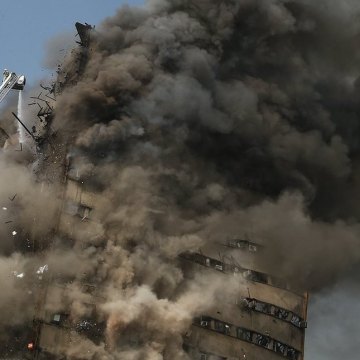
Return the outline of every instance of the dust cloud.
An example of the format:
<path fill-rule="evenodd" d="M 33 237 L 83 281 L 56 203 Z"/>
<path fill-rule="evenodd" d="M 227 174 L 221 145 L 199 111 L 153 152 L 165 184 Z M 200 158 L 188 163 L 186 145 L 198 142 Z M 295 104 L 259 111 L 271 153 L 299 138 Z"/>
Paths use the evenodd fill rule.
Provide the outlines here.
<path fill-rule="evenodd" d="M 56 233 L 61 182 L 55 175 L 45 187 L 37 180 L 40 170 L 49 160 L 42 154 L 35 170 L 33 163 L 4 152 L 1 156 L 0 198 L 6 200 L 11 194 L 18 193 L 17 223 L 23 234 L 36 234 L 37 241 L 42 243 L 41 252 L 26 252 L 23 248 L 11 249 L 11 233 L 3 224 L 0 229 L 6 240 L 2 242 L 0 264 L 3 280 L 8 290 L 0 295 L 2 310 L 11 305 L 29 309 L 15 284 L 19 280 L 12 271 L 31 273 L 45 262 L 54 274 L 68 283 L 61 302 L 55 295 L 49 305 L 53 311 L 67 311 L 75 321 L 92 317 L 100 330 L 94 338 L 82 336 L 61 350 L 70 359 L 188 359 L 182 348 L 182 338 L 193 319 L 218 301 L 219 294 L 233 295 L 241 284 L 230 279 L 225 285 L 208 272 L 187 277 L 178 255 L 184 252 L 193 252 L 205 245 L 250 232 L 264 239 L 265 251 L 258 264 L 298 287 L 323 294 L 324 289 L 349 275 L 359 264 L 360 207 L 357 200 L 359 185 L 359 85 L 360 55 L 358 44 L 360 32 L 358 3 L 354 1 L 260 0 L 193 1 L 187 0 L 151 0 L 143 7 L 123 7 L 94 30 L 85 61 L 78 60 L 87 50 L 80 49 L 64 60 L 62 90 L 56 100 L 51 130 L 57 136 L 54 142 L 64 154 L 65 148 L 78 177 L 98 199 L 92 213 L 96 221 L 86 229 L 79 226 L 72 231 L 72 243 Z M 31 320 L 31 310 L 14 317 L 7 310 L 0 322 L 4 333 L 8 326 Z M 89 295 L 81 286 L 90 281 L 101 295 L 101 306 L 89 307 Z M 32 275 L 21 280 L 30 289 L 35 282 Z M 337 302 L 336 296 L 328 296 L 326 301 Z"/>

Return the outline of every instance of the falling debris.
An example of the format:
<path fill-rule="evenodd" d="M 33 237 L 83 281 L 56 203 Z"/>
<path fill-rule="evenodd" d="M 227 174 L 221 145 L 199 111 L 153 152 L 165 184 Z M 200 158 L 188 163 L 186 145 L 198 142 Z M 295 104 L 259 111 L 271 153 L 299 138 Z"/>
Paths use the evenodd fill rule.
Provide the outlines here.
<path fill-rule="evenodd" d="M 48 271 L 48 266 L 47 264 L 41 267 L 39 267 L 39 269 L 35 272 L 38 274 L 42 274 L 47 271 Z"/>
<path fill-rule="evenodd" d="M 15 277 L 20 278 L 22 278 L 26 275 L 23 273 L 19 273 L 16 271 L 13 272 L 13 273 Z"/>

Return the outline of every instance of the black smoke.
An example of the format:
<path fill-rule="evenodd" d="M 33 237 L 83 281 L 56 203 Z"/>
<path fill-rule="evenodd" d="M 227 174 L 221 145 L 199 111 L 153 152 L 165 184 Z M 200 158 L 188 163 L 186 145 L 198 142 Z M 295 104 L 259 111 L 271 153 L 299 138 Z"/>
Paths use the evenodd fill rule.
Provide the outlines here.
<path fill-rule="evenodd" d="M 253 233 L 264 240 L 266 252 L 259 262 L 271 272 L 290 281 L 294 286 L 313 291 L 320 290 L 349 275 L 359 264 L 360 208 L 357 201 L 359 182 L 359 30 L 359 5 L 353 1 L 259 0 L 192 1 L 154 0 L 139 8 L 125 6 L 93 32 L 89 49 L 78 52 L 65 61 L 62 71 L 66 74 L 61 95 L 57 99 L 52 127 L 60 142 L 64 142 L 85 186 L 97 195 L 96 212 L 97 223 L 86 238 L 80 228 L 74 235 L 74 243 L 50 248 L 45 255 L 57 272 L 73 279 L 66 295 L 70 312 L 75 319 L 90 313 L 86 306 L 87 298 L 80 285 L 84 278 L 95 283 L 105 300 L 94 315 L 105 328 L 102 340 L 83 339 L 61 350 L 72 360 L 90 350 L 89 359 L 184 359 L 181 337 L 191 323 L 192 317 L 207 309 L 224 288 L 211 274 L 186 281 L 177 256 L 184 251 L 197 251 L 201 246 L 244 233 Z M 231 293 L 236 290 L 230 279 L 225 288 Z M 69 270 L 68 263 L 82 264 Z"/>

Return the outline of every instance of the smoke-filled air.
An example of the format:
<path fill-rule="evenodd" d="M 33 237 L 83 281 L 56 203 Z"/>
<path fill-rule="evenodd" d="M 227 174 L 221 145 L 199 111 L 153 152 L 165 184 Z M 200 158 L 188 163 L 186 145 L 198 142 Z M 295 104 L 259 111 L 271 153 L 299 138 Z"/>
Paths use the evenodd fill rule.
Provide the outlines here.
<path fill-rule="evenodd" d="M 58 349 L 66 359 L 117 360 L 189 360 L 183 348 L 183 338 L 194 320 L 224 298 L 235 298 L 243 283 L 235 276 L 222 277 L 211 271 L 194 272 L 180 257 L 234 237 L 247 236 L 265 245 L 255 264 L 299 290 L 316 294 L 357 272 L 360 261 L 360 156 L 360 51 L 360 2 L 351 0 L 150 0 L 142 7 L 125 6 L 92 30 L 89 48 L 75 47 L 58 69 L 59 77 L 50 100 L 53 110 L 51 124 L 42 124 L 24 97 L 21 115 L 41 142 L 37 144 L 11 116 L 17 105 L 6 108 L 1 115 L 3 127 L 0 161 L 0 252 L 0 309 L 0 355 L 11 357 L 25 339 L 24 330 L 33 328 L 45 282 L 60 282 L 65 290 L 59 295 L 49 292 L 46 304 L 47 311 L 66 314 L 71 321 L 81 325 L 90 318 L 92 330 L 79 332 L 77 339 Z M 70 205 L 63 201 L 65 176 L 76 178 L 92 197 L 92 204 L 83 212 L 79 227 L 71 219 L 59 221 L 60 212 L 71 212 Z M 89 306 L 94 295 L 97 306 Z M 85 284 L 95 289 L 91 294 Z"/>

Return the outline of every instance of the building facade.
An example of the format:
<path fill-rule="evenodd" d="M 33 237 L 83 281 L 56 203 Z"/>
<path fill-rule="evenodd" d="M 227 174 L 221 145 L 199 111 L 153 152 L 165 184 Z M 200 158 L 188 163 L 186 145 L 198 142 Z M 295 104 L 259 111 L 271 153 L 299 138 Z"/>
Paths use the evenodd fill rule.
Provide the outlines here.
<path fill-rule="evenodd" d="M 286 282 L 271 275 L 257 260 L 263 248 L 261 241 L 244 237 L 221 239 L 217 243 L 202 247 L 195 252 L 185 252 L 179 256 L 178 261 L 185 277 L 191 278 L 193 273 L 211 273 L 225 283 L 230 278 L 238 282 L 239 287 L 233 294 L 217 301 L 205 312 L 194 318 L 191 326 L 183 335 L 183 347 L 192 360 L 279 360 L 284 359 L 303 360 L 308 295 L 292 289 Z M 104 300 L 90 277 L 85 274 L 79 274 L 75 280 L 66 281 L 58 278 L 56 273 L 49 273 L 45 275 L 38 292 L 38 302 L 35 310 L 33 339 L 29 354 L 34 359 L 67 359 L 67 346 L 85 338 L 96 344 L 102 341 L 106 324 L 95 319 L 96 310 Z M 101 224 L 97 217 L 96 204 L 101 200 L 98 194 L 87 187 L 76 166 L 76 155 L 71 153 L 71 143 L 58 138 L 48 149 L 50 157 L 57 157 L 48 163 L 38 170 L 40 180 L 45 182 L 50 178 L 63 179 L 59 195 L 62 199 L 54 239 L 60 239 L 69 246 L 81 246 L 82 238 L 101 236 Z M 67 294 L 80 289 L 86 298 L 83 302 L 82 316 L 72 317 L 67 310 Z M 75 79 L 76 75 L 59 74 L 60 79 L 56 85 L 59 92 L 68 79 Z M 88 46 L 89 40 L 87 33 L 91 28 L 78 26 Z M 72 359 L 80 359 L 89 357 L 73 356 Z M 82 60 L 86 54 L 84 49 L 81 53 Z"/>

